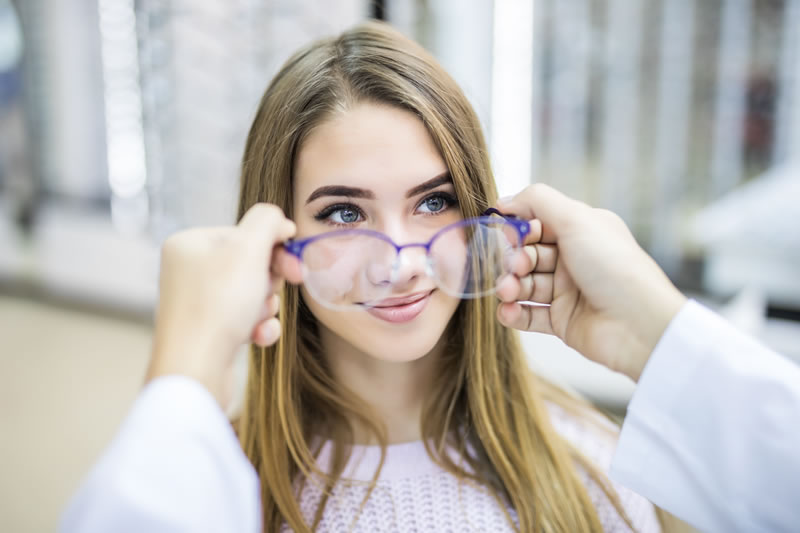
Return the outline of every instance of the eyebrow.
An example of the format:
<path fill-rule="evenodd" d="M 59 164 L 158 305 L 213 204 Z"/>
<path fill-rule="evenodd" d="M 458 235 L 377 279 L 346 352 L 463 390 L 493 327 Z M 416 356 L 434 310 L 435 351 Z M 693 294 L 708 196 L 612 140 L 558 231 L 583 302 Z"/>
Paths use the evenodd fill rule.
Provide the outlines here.
<path fill-rule="evenodd" d="M 374 193 L 370 190 L 352 187 L 336 185 L 321 187 L 312 192 L 305 202 L 307 204 L 321 197 L 332 196 L 371 199 L 375 199 Z M 452 181 L 449 171 L 445 171 L 431 179 L 410 189 L 406 194 L 406 198 L 411 198 L 444 184 L 451 183 Z"/>
<path fill-rule="evenodd" d="M 451 183 L 452 181 L 449 171 L 445 171 L 445 172 L 409 190 L 406 194 L 406 198 L 411 198 L 444 184 Z"/>

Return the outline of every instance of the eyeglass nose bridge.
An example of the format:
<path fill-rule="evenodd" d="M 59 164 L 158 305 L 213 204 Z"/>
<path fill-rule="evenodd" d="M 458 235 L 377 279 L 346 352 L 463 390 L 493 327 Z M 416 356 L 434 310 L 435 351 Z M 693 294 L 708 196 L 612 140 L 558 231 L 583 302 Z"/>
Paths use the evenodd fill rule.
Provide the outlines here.
<path fill-rule="evenodd" d="M 402 253 L 405 249 L 414 248 L 420 248 L 424 249 L 425 273 L 428 277 L 434 277 L 434 274 L 431 255 L 430 254 L 431 242 L 426 243 L 409 243 L 402 245 L 394 244 L 396 252 L 395 259 L 392 265 L 391 276 L 392 274 L 392 282 L 397 282 L 397 276 L 403 267 L 408 265 L 404 261 L 403 257 L 407 257 L 407 254 Z"/>

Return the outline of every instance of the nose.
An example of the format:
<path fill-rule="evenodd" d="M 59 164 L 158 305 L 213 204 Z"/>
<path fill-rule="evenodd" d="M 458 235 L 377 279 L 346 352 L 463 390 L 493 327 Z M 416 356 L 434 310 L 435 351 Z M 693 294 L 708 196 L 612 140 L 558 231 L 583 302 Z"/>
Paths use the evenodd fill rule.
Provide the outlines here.
<path fill-rule="evenodd" d="M 396 219 L 386 219 L 381 228 L 376 228 L 390 239 L 393 245 L 387 243 L 381 250 L 380 259 L 371 262 L 372 266 L 368 275 L 369 280 L 373 287 L 380 286 L 384 289 L 396 294 L 411 291 L 426 275 L 431 277 L 431 269 L 428 264 L 426 244 L 422 244 L 430 238 L 426 231 L 420 232 L 420 228 L 415 229 L 402 220 Z"/>
<path fill-rule="evenodd" d="M 391 285 L 398 291 L 403 291 L 412 287 L 421 279 L 430 274 L 430 269 L 428 263 L 426 249 L 423 245 L 412 245 L 401 248 L 395 260 L 391 273 Z"/>

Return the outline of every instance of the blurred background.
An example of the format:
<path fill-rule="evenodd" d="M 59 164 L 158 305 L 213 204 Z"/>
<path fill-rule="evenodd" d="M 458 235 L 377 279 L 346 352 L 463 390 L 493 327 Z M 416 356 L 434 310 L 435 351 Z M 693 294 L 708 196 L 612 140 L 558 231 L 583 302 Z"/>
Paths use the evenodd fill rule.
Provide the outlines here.
<path fill-rule="evenodd" d="M 594 205 L 610 208 L 625 218 L 639 240 L 683 291 L 717 310 L 788 357 L 800 362 L 800 45 L 800 0 L 334 0 L 0 0 L 0 523 L 0 531 L 52 531 L 70 494 L 114 433 L 141 384 L 147 362 L 161 241 L 171 232 L 190 226 L 233 222 L 243 141 L 262 92 L 283 61 L 299 46 L 370 17 L 386 20 L 430 49 L 463 87 L 482 121 L 489 140 L 500 194 L 512 194 L 532 182 L 545 182 Z M 634 387 L 628 380 L 586 362 L 558 341 L 532 333 L 524 337 L 534 367 L 616 413 L 623 413 Z"/>

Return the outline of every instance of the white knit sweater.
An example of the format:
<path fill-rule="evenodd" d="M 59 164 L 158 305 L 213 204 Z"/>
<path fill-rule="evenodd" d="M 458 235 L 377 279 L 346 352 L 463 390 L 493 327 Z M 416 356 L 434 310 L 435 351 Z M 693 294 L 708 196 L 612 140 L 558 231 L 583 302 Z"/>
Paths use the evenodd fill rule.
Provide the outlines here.
<path fill-rule="evenodd" d="M 422 441 L 388 445 L 386 459 L 376 486 L 362 511 L 358 512 L 380 458 L 380 448 L 376 446 L 355 446 L 342 480 L 336 486 L 327 504 L 317 531 L 336 533 L 351 532 L 499 532 L 512 531 L 502 509 L 486 488 L 462 481 L 439 467 L 429 458 Z M 592 424 L 578 420 L 556 407 L 550 407 L 551 421 L 557 431 L 602 470 L 607 473 L 616 443 L 614 433 L 607 433 Z M 644 533 L 659 532 L 660 528 L 653 506 L 646 500 L 627 489 L 612 483 L 637 532 Z M 584 482 L 605 532 L 630 532 L 600 487 L 578 468 L 579 474 Z M 311 524 L 322 493 L 317 485 L 307 482 L 300 497 L 300 505 L 307 522 Z M 330 458 L 330 443 L 326 443 L 318 459 L 319 467 L 325 470 Z M 516 520 L 516 513 L 509 509 L 512 520 Z"/>

